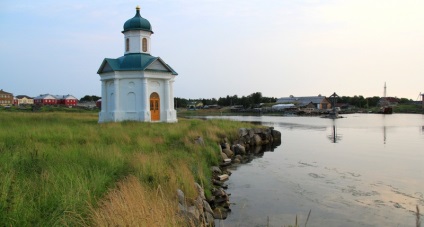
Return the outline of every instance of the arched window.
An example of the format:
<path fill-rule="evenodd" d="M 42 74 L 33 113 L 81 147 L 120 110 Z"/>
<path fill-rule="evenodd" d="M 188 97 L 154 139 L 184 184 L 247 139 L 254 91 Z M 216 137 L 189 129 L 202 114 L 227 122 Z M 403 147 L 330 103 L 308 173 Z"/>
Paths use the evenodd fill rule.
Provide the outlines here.
<path fill-rule="evenodd" d="M 126 38 L 125 43 L 125 51 L 128 52 L 129 50 L 129 38 Z"/>
<path fill-rule="evenodd" d="M 142 40 L 142 50 L 143 52 L 147 52 L 147 40 L 148 39 L 144 38 Z"/>

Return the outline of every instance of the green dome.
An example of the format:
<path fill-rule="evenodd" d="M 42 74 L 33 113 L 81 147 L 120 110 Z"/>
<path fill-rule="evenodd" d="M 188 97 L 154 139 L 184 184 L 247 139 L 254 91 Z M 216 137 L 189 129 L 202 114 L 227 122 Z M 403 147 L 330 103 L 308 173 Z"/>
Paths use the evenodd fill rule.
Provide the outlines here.
<path fill-rule="evenodd" d="M 140 13 L 140 9 L 138 6 L 136 9 L 136 15 L 132 18 L 128 20 L 125 22 L 123 28 L 125 29 L 121 32 L 125 32 L 131 30 L 140 30 L 149 31 L 153 33 L 152 29 L 151 31 L 151 26 L 149 21 L 141 16 Z"/>

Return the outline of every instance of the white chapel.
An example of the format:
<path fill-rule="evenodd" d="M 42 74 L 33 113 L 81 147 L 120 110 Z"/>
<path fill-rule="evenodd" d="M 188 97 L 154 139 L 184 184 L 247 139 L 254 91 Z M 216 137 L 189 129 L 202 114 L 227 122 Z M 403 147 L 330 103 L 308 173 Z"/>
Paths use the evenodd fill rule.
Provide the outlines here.
<path fill-rule="evenodd" d="M 159 57 L 150 56 L 151 48 L 151 36 L 153 32 L 149 21 L 140 16 L 140 7 L 137 6 L 135 16 L 125 22 L 123 27 L 124 41 L 124 56 L 115 59 L 111 58 L 105 58 L 102 63 L 97 73 L 100 75 L 102 96 L 101 110 L 99 114 L 99 123 L 106 122 L 115 122 L 129 120 L 133 121 L 154 122 L 177 122 L 176 112 L 174 108 L 174 103 L 173 84 L 177 73 Z"/>

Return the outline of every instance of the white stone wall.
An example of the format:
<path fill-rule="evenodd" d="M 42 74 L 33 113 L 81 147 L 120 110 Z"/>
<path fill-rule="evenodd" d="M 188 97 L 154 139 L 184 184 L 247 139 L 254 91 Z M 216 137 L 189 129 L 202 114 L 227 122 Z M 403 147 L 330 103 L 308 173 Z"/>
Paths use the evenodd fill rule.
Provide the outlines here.
<path fill-rule="evenodd" d="M 102 87 L 102 105 L 99 115 L 99 122 L 107 122 L 112 121 L 114 122 L 128 120 L 151 122 L 150 105 L 150 95 L 154 92 L 158 93 L 160 100 L 160 122 L 177 122 L 176 112 L 174 108 L 173 93 L 173 83 L 175 76 L 164 72 L 142 71 L 129 71 L 115 72 L 105 73 L 101 75 Z"/>

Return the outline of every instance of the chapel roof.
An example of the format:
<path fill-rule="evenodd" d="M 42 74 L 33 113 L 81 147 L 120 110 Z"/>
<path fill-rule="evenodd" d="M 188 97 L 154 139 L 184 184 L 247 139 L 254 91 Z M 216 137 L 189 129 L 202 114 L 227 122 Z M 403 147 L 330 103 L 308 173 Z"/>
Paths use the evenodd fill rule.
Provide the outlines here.
<path fill-rule="evenodd" d="M 128 20 L 124 23 L 123 29 L 125 29 L 121 32 L 124 32 L 132 30 L 141 30 L 148 31 L 153 33 L 152 28 L 150 22 L 146 19 L 140 16 L 140 8 L 138 5 L 136 8 L 136 13 L 134 17 Z"/>
<path fill-rule="evenodd" d="M 100 74 L 105 72 L 116 71 L 140 71 L 151 70 L 147 68 L 157 60 L 165 68 L 167 72 L 171 72 L 172 75 L 178 75 L 176 71 L 175 71 L 159 57 L 155 57 L 149 54 L 139 53 L 133 53 L 131 54 L 127 54 L 123 56 L 116 59 L 109 58 L 105 58 L 102 63 L 97 73 Z M 162 70 L 157 70 L 160 71 Z"/>

